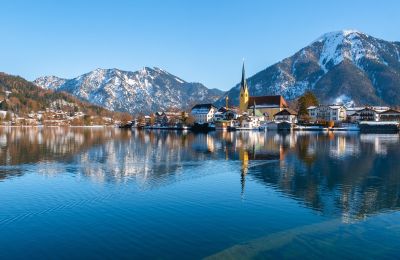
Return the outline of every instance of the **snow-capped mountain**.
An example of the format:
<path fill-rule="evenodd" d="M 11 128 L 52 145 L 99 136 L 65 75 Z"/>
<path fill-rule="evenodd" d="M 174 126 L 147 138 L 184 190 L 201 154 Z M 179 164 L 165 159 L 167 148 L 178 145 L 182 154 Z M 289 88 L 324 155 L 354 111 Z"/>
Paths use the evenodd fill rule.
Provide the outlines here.
<path fill-rule="evenodd" d="M 73 79 L 64 79 L 53 76 L 42 77 L 35 80 L 34 83 L 42 88 L 51 89 L 68 92 L 80 98 L 114 111 L 121 111 L 133 113 L 147 113 L 174 108 L 185 109 L 196 103 L 212 103 L 222 96 L 223 92 L 217 89 L 209 89 L 199 83 L 189 83 L 159 68 L 150 68 L 146 67 L 141 70 L 136 72 L 124 71 L 116 69 L 97 69 Z"/>
<path fill-rule="evenodd" d="M 322 102 L 331 103 L 355 103 L 360 105 L 365 104 L 381 104 L 396 105 L 400 104 L 400 42 L 391 42 L 378 39 L 355 30 L 344 30 L 325 34 L 293 55 L 261 71 L 248 79 L 250 95 L 260 95 L 279 94 L 290 100 L 297 98 L 307 90 L 312 90 Z M 239 84 L 226 93 L 234 103 L 238 104 Z M 224 96 L 216 103 L 223 104 Z"/>

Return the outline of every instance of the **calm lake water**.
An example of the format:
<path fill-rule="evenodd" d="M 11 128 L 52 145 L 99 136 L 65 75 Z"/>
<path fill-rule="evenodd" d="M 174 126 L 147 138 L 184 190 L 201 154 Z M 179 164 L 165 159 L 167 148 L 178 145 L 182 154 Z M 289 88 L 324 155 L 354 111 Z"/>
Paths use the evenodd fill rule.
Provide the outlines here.
<path fill-rule="evenodd" d="M 226 258 L 317 258 L 336 259 L 373 258 L 398 259 L 400 254 L 400 135 L 366 135 L 355 133 L 290 133 L 286 134 L 251 132 L 197 134 L 162 131 L 135 131 L 104 128 L 0 128 L 0 250 L 2 259 L 65 259 L 154 258 L 171 259 Z"/>

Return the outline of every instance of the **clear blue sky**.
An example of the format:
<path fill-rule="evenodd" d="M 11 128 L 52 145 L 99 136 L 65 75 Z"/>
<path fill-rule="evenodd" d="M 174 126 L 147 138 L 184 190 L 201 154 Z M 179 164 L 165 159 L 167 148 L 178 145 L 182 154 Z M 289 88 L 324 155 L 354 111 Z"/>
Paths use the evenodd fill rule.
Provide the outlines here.
<path fill-rule="evenodd" d="M 251 75 L 282 59 L 291 55 L 326 32 L 344 29 L 356 29 L 376 37 L 394 41 L 400 41 L 400 1 L 392 0 L 368 1 L 364 0 L 306 1 L 293 0 L 267 1 L 206 0 L 192 1 L 187 0 L 175 1 L 162 0 L 102 1 L 74 1 L 36 1 L 2 0 L 0 6 L 0 71 L 22 76 L 30 80 L 42 75 L 54 75 L 62 77 L 71 78 L 97 68 L 118 68 L 126 70 L 136 70 L 146 66 L 158 66 L 188 81 L 201 82 L 207 86 L 228 89 L 240 80 L 242 57 L 246 60 L 247 76 Z"/>

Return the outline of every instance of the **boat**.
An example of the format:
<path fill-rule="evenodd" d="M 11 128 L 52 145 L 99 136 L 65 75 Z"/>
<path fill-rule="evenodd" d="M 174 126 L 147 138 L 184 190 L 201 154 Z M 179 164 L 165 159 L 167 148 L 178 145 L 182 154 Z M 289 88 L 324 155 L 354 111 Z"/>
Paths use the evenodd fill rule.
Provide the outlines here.
<path fill-rule="evenodd" d="M 194 132 L 207 132 L 216 130 L 215 125 L 211 123 L 202 123 L 204 124 L 195 123 L 191 128 L 190 130 Z"/>
<path fill-rule="evenodd" d="M 261 130 L 260 127 L 236 127 L 236 130 L 239 131 L 259 131 Z"/>
<path fill-rule="evenodd" d="M 189 130 L 190 128 L 190 127 L 182 125 L 168 126 L 152 125 L 154 126 L 145 126 L 144 129 L 157 130 Z"/>
<path fill-rule="evenodd" d="M 293 129 L 293 130 L 302 131 L 325 131 L 329 129 L 327 128 L 322 126 L 316 125 L 296 125 Z"/>
<path fill-rule="evenodd" d="M 359 124 L 360 132 L 363 133 L 398 133 L 399 131 L 399 122 L 393 121 L 378 122 L 376 121 L 361 121 Z"/>

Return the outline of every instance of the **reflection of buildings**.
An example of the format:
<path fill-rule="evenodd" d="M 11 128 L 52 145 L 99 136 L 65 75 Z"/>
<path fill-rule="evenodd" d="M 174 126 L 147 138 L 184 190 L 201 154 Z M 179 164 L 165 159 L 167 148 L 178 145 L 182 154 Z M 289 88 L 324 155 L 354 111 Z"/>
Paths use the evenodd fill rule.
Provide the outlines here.
<path fill-rule="evenodd" d="M 398 135 L 389 136 L 385 135 L 377 135 L 365 137 L 354 134 L 346 134 L 340 133 L 335 135 L 319 134 L 298 135 L 295 149 L 286 150 L 283 162 L 277 167 L 270 167 L 266 169 L 262 167 L 257 167 L 248 171 L 248 175 L 262 182 L 277 188 L 284 193 L 301 201 L 307 206 L 324 214 L 332 215 L 340 214 L 344 222 L 362 218 L 385 209 L 400 208 L 400 174 L 400 166 L 397 162 L 400 157 L 400 152 L 398 148 L 400 141 Z M 382 157 L 382 147 L 385 147 L 385 153 Z"/>
<path fill-rule="evenodd" d="M 318 133 L 288 133 L 284 134 L 256 132 L 217 132 L 206 134 L 181 133 L 169 131 L 127 131 L 110 128 L 105 129 L 41 128 L 0 128 L 0 162 L 1 166 L 35 164 L 41 174 L 56 174 L 60 172 L 68 172 L 99 182 L 125 182 L 133 180 L 141 187 L 150 188 L 173 183 L 183 179 L 210 174 L 207 170 L 219 172 L 218 165 L 230 161 L 237 167 L 237 173 L 240 177 L 242 195 L 245 190 L 246 181 L 252 180 L 275 189 L 301 202 L 308 207 L 324 214 L 339 214 L 345 222 L 362 218 L 385 209 L 393 209 L 400 208 L 400 164 L 399 135 L 367 135 L 336 133 L 332 134 Z M 0 167 L 1 178 L 15 174 L 19 175 L 26 172 L 16 167 L 14 172 Z M 212 167 L 204 168 L 205 162 Z"/>

